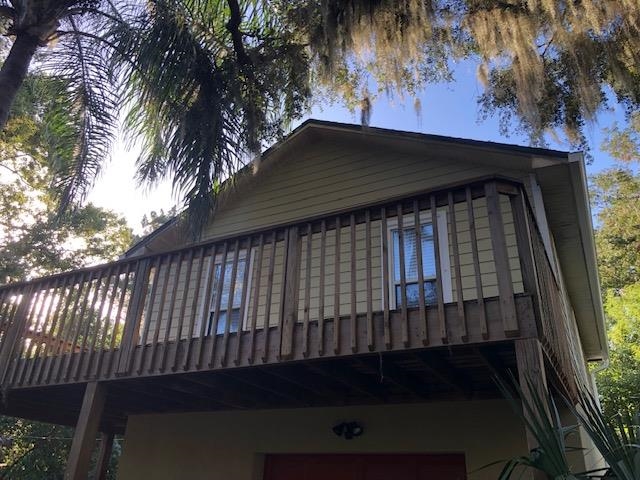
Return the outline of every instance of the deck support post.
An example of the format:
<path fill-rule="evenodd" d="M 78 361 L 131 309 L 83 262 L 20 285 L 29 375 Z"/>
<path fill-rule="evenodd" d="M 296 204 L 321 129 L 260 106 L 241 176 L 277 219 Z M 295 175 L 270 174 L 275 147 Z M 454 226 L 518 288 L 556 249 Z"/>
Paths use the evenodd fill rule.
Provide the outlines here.
<path fill-rule="evenodd" d="M 66 467 L 64 478 L 66 480 L 85 480 L 88 476 L 91 456 L 94 446 L 105 402 L 106 393 L 106 389 L 104 385 L 97 382 L 91 382 L 87 384 L 79 416 L 74 433 L 71 448 Z"/>
<path fill-rule="evenodd" d="M 498 291 L 500 302 L 500 307 L 505 335 L 508 337 L 515 337 L 520 334 L 514 299 L 513 283 L 512 279 L 503 220 L 500 202 L 500 198 L 496 182 L 490 182 L 485 184 L 485 193 L 492 246 L 498 285 Z"/>
<path fill-rule="evenodd" d="M 94 476 L 95 480 L 106 480 L 106 476 L 111 456 L 114 438 L 114 434 L 111 432 L 103 432 L 100 436 L 100 442 Z"/>
<path fill-rule="evenodd" d="M 301 245 L 299 232 L 297 227 L 288 228 L 287 235 L 285 265 L 284 294 L 282 300 L 282 318 L 280 323 L 282 326 L 281 334 L 280 355 L 280 359 L 290 359 L 293 355 L 293 346 L 294 340 L 293 331 L 297 321 L 298 311 L 298 304 Z"/>
<path fill-rule="evenodd" d="M 515 348 L 519 382 L 522 393 L 522 400 L 530 405 L 534 405 L 533 398 L 534 393 L 545 402 L 548 395 L 548 388 L 544 362 L 544 356 L 540 341 L 536 338 L 515 339 Z M 539 446 L 532 432 L 526 427 L 527 444 L 529 451 L 533 450 Z M 545 480 L 548 478 L 542 472 L 534 471 L 531 478 L 535 480 Z M 544 414 L 551 415 L 548 411 Z"/>
<path fill-rule="evenodd" d="M 142 315 L 147 294 L 151 264 L 149 257 L 140 261 L 137 266 L 133 288 L 133 293 L 127 313 L 121 341 L 119 358 L 117 360 L 117 365 L 116 374 L 121 376 L 129 373 L 132 367 L 133 358 L 134 352 L 138 339 L 140 324 L 140 319 Z"/>

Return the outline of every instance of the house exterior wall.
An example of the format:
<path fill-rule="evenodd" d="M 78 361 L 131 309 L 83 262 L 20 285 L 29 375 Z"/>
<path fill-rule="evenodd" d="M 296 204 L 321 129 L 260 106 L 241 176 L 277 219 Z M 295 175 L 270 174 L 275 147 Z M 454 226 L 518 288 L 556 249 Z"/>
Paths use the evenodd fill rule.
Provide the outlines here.
<path fill-rule="evenodd" d="M 299 153 L 299 158 L 267 161 L 253 178 L 244 178 L 238 188 L 244 195 L 230 194 L 204 232 L 204 240 L 254 231 L 274 225 L 280 225 L 375 203 L 490 175 L 503 175 L 529 182 L 528 171 L 499 169 L 471 162 L 454 161 L 440 156 L 421 158 L 413 154 L 358 148 L 348 144 L 316 144 Z M 194 302 L 197 268 L 193 263 L 189 288 L 185 286 L 187 266 L 186 259 L 180 270 L 181 279 L 177 288 L 173 312 L 169 311 L 169 294 L 164 294 L 164 308 L 160 309 L 163 297 L 162 288 L 168 270 L 161 270 L 158 289 L 149 295 L 147 308 L 150 332 L 154 332 L 160 318 L 159 338 L 164 338 L 169 316 L 173 318 L 168 338 L 175 339 L 178 335 L 176 318 L 180 313 L 183 297 L 187 295 L 185 313 L 187 319 L 195 312 L 197 319 L 206 318 L 208 306 L 202 300 Z M 276 246 L 273 280 L 269 282 L 269 261 L 272 245 L 266 245 L 260 268 L 257 264 L 255 248 L 251 258 L 251 279 L 244 324 L 248 324 L 253 315 L 255 288 L 260 270 L 260 289 L 256 326 L 264 326 L 267 307 L 266 286 L 271 282 L 272 292 L 269 308 L 269 325 L 277 325 L 280 315 L 284 261 L 284 241 L 279 241 Z M 453 257 L 453 243 L 457 241 L 461 268 L 463 300 L 471 300 L 477 297 L 466 205 L 458 202 L 455 206 L 457 238 L 453 239 L 451 219 L 445 207 L 438 210 L 446 220 L 449 251 L 449 263 L 452 267 L 459 260 Z M 497 296 L 497 280 L 485 198 L 477 198 L 473 202 L 483 292 L 485 297 Z M 381 238 L 383 234 L 379 219 L 371 224 L 372 242 L 371 246 L 372 302 L 373 310 L 382 310 L 383 295 Z M 500 200 L 514 291 L 521 294 L 523 288 L 512 213 L 508 197 L 501 195 Z M 349 314 L 351 297 L 350 274 L 350 232 L 343 227 L 340 238 L 340 315 Z M 358 314 L 366 312 L 365 224 L 356 225 L 356 297 Z M 325 317 L 332 317 L 334 310 L 334 270 L 335 232 L 327 231 L 326 242 L 324 288 Z M 318 319 L 319 291 L 320 233 L 314 233 L 312 239 L 311 285 L 309 302 L 310 320 Z M 204 299 L 211 260 L 207 259 L 201 276 L 198 298 Z M 446 274 L 451 289 L 449 301 L 457 301 L 455 270 L 451 268 Z M 306 237 L 302 237 L 300 279 L 306 278 Z M 302 319 L 306 303 L 304 282 L 300 282 L 298 318 Z M 168 275 L 170 285 L 177 272 L 177 260 Z M 179 338 L 187 338 L 188 332 L 182 331 Z M 429 209 L 423 212 L 430 217 Z"/>
<path fill-rule="evenodd" d="M 142 415 L 129 417 L 118 475 L 119 480 L 146 478 L 165 480 L 182 478 L 216 480 L 258 480 L 262 478 L 262 464 L 265 454 L 274 453 L 417 453 L 460 452 L 465 454 L 469 480 L 487 480 L 496 478 L 501 466 L 481 469 L 490 463 L 523 454 L 527 451 L 524 428 L 504 400 L 372 406 L 184 414 Z M 348 441 L 334 435 L 330 428 L 341 421 L 359 421 L 365 429 L 361 437 Z"/>
<path fill-rule="evenodd" d="M 253 176 L 246 175 L 238 184 L 238 194 L 231 193 L 226 201 L 221 204 L 212 220 L 205 229 L 202 240 L 212 239 L 305 219 L 342 210 L 355 208 L 392 198 L 397 198 L 490 175 L 500 175 L 528 181 L 529 171 L 493 167 L 474 162 L 473 157 L 464 162 L 453 160 L 441 152 L 427 157 L 411 153 L 376 147 L 368 148 L 366 143 L 331 141 L 314 143 L 297 152 L 289 152 L 286 158 L 266 159 Z"/>

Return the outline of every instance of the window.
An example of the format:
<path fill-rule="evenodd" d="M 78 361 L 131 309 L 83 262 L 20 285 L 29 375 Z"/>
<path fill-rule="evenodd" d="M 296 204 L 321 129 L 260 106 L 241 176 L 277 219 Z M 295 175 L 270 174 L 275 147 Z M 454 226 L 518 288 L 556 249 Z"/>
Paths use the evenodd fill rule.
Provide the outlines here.
<path fill-rule="evenodd" d="M 434 231 L 429 212 L 425 212 L 420 218 L 420 243 L 422 255 L 422 267 L 425 301 L 426 305 L 437 303 L 436 261 L 435 250 Z M 417 307 L 419 303 L 419 280 L 416 231 L 413 216 L 403 218 L 403 230 L 402 241 L 404 249 L 405 288 L 408 307 Z M 392 307 L 397 309 L 401 307 L 402 294 L 401 290 L 400 233 L 395 219 L 390 219 L 388 226 L 388 234 L 390 249 L 389 261 L 390 283 L 390 303 Z M 443 296 L 445 302 L 450 302 L 452 297 L 447 227 L 446 213 L 440 212 L 437 216 L 440 257 L 442 278 Z"/>
<path fill-rule="evenodd" d="M 229 303 L 229 297 L 231 290 L 231 280 L 234 260 L 232 255 L 228 255 L 223 269 L 221 256 L 216 256 L 214 264 L 214 275 L 212 286 L 211 302 L 208 311 L 207 322 L 205 335 L 219 334 L 224 334 L 227 323 L 230 321 L 229 332 L 238 332 L 241 324 L 240 309 L 242 303 L 243 295 L 248 296 L 250 289 L 249 287 L 245 293 L 243 290 L 243 284 L 246 268 L 249 268 L 248 288 L 251 283 L 252 255 L 249 255 L 249 264 L 247 267 L 247 256 L 246 251 L 240 251 L 237 263 L 237 269 L 233 292 L 232 306 L 231 311 L 228 311 Z M 214 327 L 214 319 L 218 303 L 217 296 L 220 283 L 222 281 L 222 287 L 219 305 L 220 309 L 216 331 L 212 331 Z M 246 318 L 247 308 L 245 308 L 245 318 L 241 319 L 243 323 Z M 248 304 L 248 298 L 246 298 L 245 304 Z"/>

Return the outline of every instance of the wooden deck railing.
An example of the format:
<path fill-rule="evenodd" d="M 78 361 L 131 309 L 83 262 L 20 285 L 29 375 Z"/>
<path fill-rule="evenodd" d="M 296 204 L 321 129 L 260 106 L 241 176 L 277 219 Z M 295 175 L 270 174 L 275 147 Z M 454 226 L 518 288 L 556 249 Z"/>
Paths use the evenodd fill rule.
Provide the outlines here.
<path fill-rule="evenodd" d="M 588 385 L 587 375 L 576 326 L 566 297 L 562 290 L 559 274 L 559 267 L 554 268 L 549 255 L 545 247 L 540 230 L 534 219 L 534 214 L 528 202 L 520 213 L 526 221 L 530 235 L 532 254 L 535 267 L 532 272 L 537 282 L 538 292 L 535 299 L 538 304 L 538 311 L 540 338 L 547 355 L 551 358 L 551 363 L 562 380 L 570 395 L 575 396 L 577 392 L 577 382 Z"/>
<path fill-rule="evenodd" d="M 163 253 L 134 258 L 0 288 L 0 381 L 4 389 L 29 386 L 212 369 L 389 350 L 493 341 L 535 335 L 534 305 L 540 305 L 543 332 L 551 349 L 566 364 L 565 332 L 552 319 L 562 315 L 548 265 L 537 232 L 520 184 L 491 179 L 335 214 Z M 538 273 L 532 281 L 528 268 Z"/>

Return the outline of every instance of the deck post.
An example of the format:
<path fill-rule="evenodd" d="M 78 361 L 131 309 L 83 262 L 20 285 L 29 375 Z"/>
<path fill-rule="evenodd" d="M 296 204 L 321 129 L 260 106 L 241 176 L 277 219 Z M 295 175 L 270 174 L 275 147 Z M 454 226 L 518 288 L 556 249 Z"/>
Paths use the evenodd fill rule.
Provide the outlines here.
<path fill-rule="evenodd" d="M 100 442 L 94 476 L 95 480 L 106 480 L 106 476 L 112 451 L 114 436 L 113 432 L 103 432 L 100 436 Z"/>
<path fill-rule="evenodd" d="M 540 341 L 536 338 L 515 339 L 515 348 L 519 382 L 522 393 L 522 400 L 530 405 L 534 405 L 533 398 L 534 393 L 545 402 L 548 395 L 548 388 L 544 362 L 544 357 Z M 536 449 L 539 446 L 533 433 L 526 427 L 527 444 L 529 451 Z M 546 480 L 547 476 L 536 470 L 532 475 L 533 480 Z M 551 415 L 548 411 L 544 414 Z M 528 412 L 525 408 L 525 416 Z"/>
<path fill-rule="evenodd" d="M 150 258 L 145 258 L 138 263 L 133 286 L 133 292 L 128 308 L 124 326 L 116 372 L 117 375 L 127 375 L 131 369 L 134 350 L 139 337 L 140 321 L 143 311 L 148 288 L 150 269 Z"/>
<path fill-rule="evenodd" d="M 523 325 L 524 329 L 523 334 L 527 334 L 540 335 L 543 331 L 540 323 L 541 315 L 540 304 L 541 306 L 540 291 L 533 249 L 531 241 L 531 236 L 536 235 L 535 226 L 530 224 L 524 189 L 519 189 L 518 194 L 510 196 L 511 207 L 513 215 L 518 252 L 523 282 L 524 291 L 531 295 L 534 311 L 535 324 L 531 325 Z"/>
<path fill-rule="evenodd" d="M 490 182 L 485 184 L 485 192 L 489 225 L 498 285 L 498 291 L 500 302 L 501 312 L 505 334 L 510 337 L 519 336 L 519 328 L 515 305 L 513 287 L 505 234 L 499 196 L 496 182 Z"/>
<path fill-rule="evenodd" d="M 293 356 L 294 328 L 297 321 L 298 312 L 300 265 L 301 248 L 300 235 L 297 227 L 288 228 L 287 234 L 288 236 L 286 244 L 287 246 L 285 263 L 286 267 L 285 276 L 284 293 L 282 301 L 282 324 L 280 351 L 280 355 L 282 359 L 289 359 Z"/>
<path fill-rule="evenodd" d="M 74 433 L 71 448 L 66 467 L 64 478 L 66 480 L 85 480 L 88 476 L 91 457 L 94 446 L 105 402 L 106 393 L 106 389 L 103 384 L 96 382 L 91 382 L 87 384 L 79 416 Z"/>

